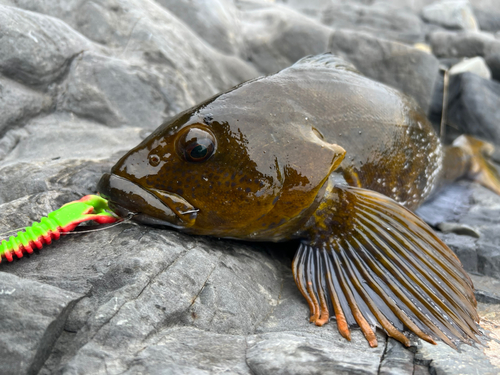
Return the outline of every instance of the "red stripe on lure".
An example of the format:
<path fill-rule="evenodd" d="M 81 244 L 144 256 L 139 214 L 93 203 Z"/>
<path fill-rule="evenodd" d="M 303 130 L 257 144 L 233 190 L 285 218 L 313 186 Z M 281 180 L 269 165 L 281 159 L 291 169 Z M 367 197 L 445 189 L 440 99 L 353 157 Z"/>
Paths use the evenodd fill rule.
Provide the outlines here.
<path fill-rule="evenodd" d="M 24 253 L 32 254 L 34 248 L 41 249 L 44 244 L 50 244 L 52 239 L 56 240 L 60 238 L 60 235 L 74 230 L 80 223 L 92 220 L 100 224 L 113 223 L 120 219 L 109 211 L 108 202 L 102 197 L 95 195 L 87 195 L 79 200 L 68 203 L 44 217 L 39 221 L 12 236 L 7 240 L 3 240 L 0 245 L 0 264 L 3 258 L 10 262 L 13 261 L 14 254 L 19 258 L 23 257 Z"/>

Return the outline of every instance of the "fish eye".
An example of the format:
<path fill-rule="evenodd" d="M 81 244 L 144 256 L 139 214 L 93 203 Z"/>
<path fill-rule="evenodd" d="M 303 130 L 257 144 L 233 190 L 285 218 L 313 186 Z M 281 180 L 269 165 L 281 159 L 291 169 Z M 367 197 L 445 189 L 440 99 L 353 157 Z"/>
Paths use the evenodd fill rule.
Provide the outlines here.
<path fill-rule="evenodd" d="M 202 162 L 208 160 L 214 153 L 216 146 L 215 136 L 203 125 L 186 128 L 182 130 L 177 138 L 176 147 L 178 154 L 185 160 L 191 162 Z"/>
<path fill-rule="evenodd" d="M 154 167 L 158 166 L 161 160 L 159 156 L 155 154 L 152 154 L 148 156 L 149 163 Z"/>

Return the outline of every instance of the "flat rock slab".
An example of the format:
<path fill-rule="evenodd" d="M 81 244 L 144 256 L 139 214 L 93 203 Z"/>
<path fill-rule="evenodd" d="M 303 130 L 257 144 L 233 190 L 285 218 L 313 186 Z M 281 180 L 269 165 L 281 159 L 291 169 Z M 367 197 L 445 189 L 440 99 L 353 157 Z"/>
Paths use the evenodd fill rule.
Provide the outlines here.
<path fill-rule="evenodd" d="M 2 359 L 1 374 L 37 374 L 43 364 L 50 354 L 53 346 L 61 333 L 67 318 L 74 305 L 83 296 L 62 289 L 6 273 L 0 271 L 0 324 L 2 332 L 0 336 L 0 355 Z"/>

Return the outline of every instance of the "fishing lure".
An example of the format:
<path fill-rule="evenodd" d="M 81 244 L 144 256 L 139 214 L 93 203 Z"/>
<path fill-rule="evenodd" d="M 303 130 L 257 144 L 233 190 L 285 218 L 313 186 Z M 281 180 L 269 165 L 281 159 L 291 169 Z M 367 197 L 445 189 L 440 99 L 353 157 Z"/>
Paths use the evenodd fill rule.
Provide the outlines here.
<path fill-rule="evenodd" d="M 8 240 L 3 240 L 0 245 L 0 264 L 3 258 L 10 262 L 14 260 L 13 255 L 15 255 L 19 258 L 23 257 L 24 253 L 33 254 L 34 248 L 41 249 L 44 244 L 51 244 L 52 240 L 58 240 L 60 236 L 72 231 L 82 222 L 90 221 L 94 221 L 100 224 L 104 224 L 117 222 L 120 219 L 112 213 L 109 209 L 107 200 L 97 195 L 88 195 L 76 201 L 70 202 L 58 209 L 49 213 L 47 217 L 43 217 L 40 221 L 18 232 L 15 236 L 11 236 Z"/>

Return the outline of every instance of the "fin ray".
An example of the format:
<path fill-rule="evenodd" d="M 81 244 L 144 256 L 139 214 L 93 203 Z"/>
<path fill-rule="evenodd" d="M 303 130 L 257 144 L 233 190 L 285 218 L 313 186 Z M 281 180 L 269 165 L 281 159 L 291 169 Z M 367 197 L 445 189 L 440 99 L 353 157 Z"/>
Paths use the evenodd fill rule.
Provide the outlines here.
<path fill-rule="evenodd" d="M 365 189 L 345 186 L 334 186 L 336 202 L 347 202 L 348 206 L 344 213 L 338 207 L 332 209 L 332 219 L 322 222 L 324 229 L 331 225 L 331 232 L 318 232 L 328 237 L 317 237 L 309 242 L 301 244 L 294 260 L 294 277 L 311 310 L 311 320 L 320 325 L 325 324 L 331 315 L 337 317 L 339 330 L 344 337 L 350 338 L 349 327 L 358 325 L 372 347 L 377 345 L 374 327 L 380 327 L 390 336 L 409 346 L 410 341 L 404 333 L 407 328 L 423 339 L 435 345 L 435 340 L 441 340 L 453 348 L 460 342 L 480 341 L 476 336 L 481 334 L 475 322 L 477 315 L 471 281 L 455 255 L 432 231 L 424 222 L 408 210 L 385 196 Z"/>

